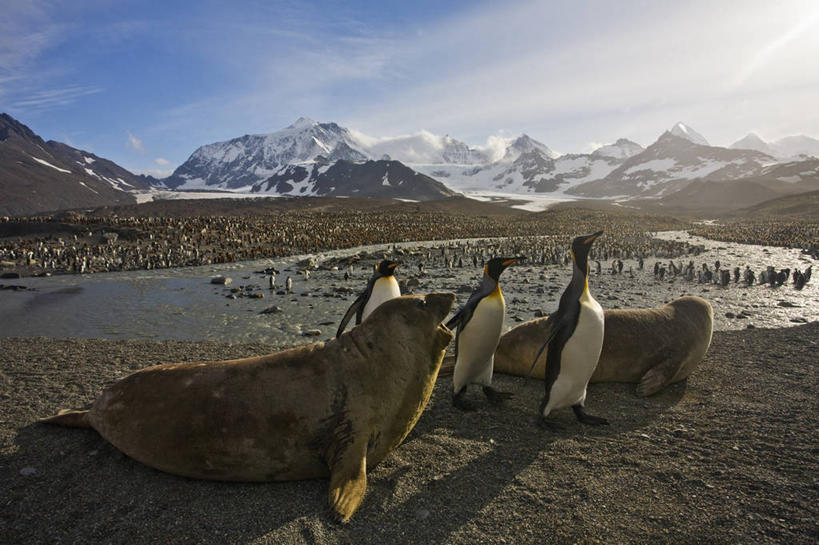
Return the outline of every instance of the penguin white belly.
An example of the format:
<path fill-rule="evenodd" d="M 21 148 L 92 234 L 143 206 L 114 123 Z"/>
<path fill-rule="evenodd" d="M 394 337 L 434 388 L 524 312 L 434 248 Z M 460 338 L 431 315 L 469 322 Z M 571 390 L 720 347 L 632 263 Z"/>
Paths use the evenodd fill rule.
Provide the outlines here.
<path fill-rule="evenodd" d="M 560 372 L 551 389 L 548 405 L 544 408 L 543 416 L 547 416 L 551 410 L 568 407 L 585 401 L 587 385 L 597 365 L 602 349 L 604 333 L 604 318 L 603 309 L 586 290 L 580 299 L 580 311 L 575 331 L 563 348 L 561 356 Z"/>
<path fill-rule="evenodd" d="M 390 275 L 379 278 L 375 281 L 372 291 L 368 300 L 364 307 L 362 314 L 362 321 L 368 317 L 379 305 L 386 301 L 401 295 L 399 286 L 394 276 Z"/>
<path fill-rule="evenodd" d="M 465 385 L 476 384 L 487 386 L 491 385 L 493 370 L 494 354 L 500 338 L 505 312 L 505 302 L 501 294 L 492 294 L 480 300 L 475 309 L 471 318 L 464 329 L 458 333 L 457 358 L 454 369 L 453 384 L 455 393 L 459 392 Z"/>

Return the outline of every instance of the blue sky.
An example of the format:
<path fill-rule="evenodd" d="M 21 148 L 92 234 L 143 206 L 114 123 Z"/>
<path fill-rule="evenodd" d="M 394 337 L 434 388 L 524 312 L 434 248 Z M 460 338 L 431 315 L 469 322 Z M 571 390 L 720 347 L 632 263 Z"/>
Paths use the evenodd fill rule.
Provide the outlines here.
<path fill-rule="evenodd" d="M 375 137 L 416 133 L 422 130 L 451 135 L 472 145 L 484 145 L 490 136 L 512 137 L 524 132 L 561 152 L 585 152 L 623 136 L 646 145 L 679 120 L 690 125 L 716 145 L 727 145 L 753 130 L 767 141 L 798 133 L 819 138 L 819 2 L 814 0 L 768 1 L 584 1 L 498 2 L 459 1 L 305 2 L 173 2 L 0 0 L 0 107 L 44 137 L 96 153 L 134 171 L 159 173 L 177 167 L 200 145 L 252 133 L 274 132 L 302 116 L 343 125 Z"/>

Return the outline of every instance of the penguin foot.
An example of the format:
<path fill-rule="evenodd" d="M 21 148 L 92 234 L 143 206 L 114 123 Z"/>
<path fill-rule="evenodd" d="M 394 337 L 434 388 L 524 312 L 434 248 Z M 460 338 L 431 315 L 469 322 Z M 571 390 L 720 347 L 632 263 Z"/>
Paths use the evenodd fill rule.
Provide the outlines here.
<path fill-rule="evenodd" d="M 591 425 L 609 425 L 608 420 L 602 417 L 593 416 L 586 413 L 584 407 L 581 405 L 573 405 L 572 408 L 578 421 L 584 424 Z"/>
<path fill-rule="evenodd" d="M 500 405 L 504 401 L 512 398 L 513 394 L 510 392 L 505 392 L 497 390 L 490 386 L 484 386 L 483 391 L 489 401 L 493 405 Z"/>
<path fill-rule="evenodd" d="M 477 408 L 473 403 L 465 399 L 464 395 L 466 391 L 465 387 L 462 391 L 457 394 L 454 394 L 452 398 L 453 406 L 461 410 L 470 412 L 476 410 Z"/>
<path fill-rule="evenodd" d="M 537 425 L 542 429 L 553 433 L 557 433 L 565 431 L 565 428 L 561 425 L 554 422 L 548 420 L 544 417 L 540 416 L 537 421 Z"/>

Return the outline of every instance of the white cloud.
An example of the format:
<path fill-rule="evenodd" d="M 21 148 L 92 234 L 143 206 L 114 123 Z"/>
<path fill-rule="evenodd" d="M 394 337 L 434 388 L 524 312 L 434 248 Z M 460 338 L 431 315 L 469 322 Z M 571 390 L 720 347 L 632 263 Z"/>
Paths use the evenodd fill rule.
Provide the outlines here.
<path fill-rule="evenodd" d="M 43 90 L 34 93 L 23 99 L 18 100 L 12 103 L 11 106 L 18 109 L 40 109 L 71 104 L 81 97 L 102 92 L 104 88 L 92 86 L 85 86 L 73 85 L 64 88 Z"/>
<path fill-rule="evenodd" d="M 168 160 L 161 157 L 155 159 L 155 163 L 160 166 L 165 166 L 170 164 L 170 162 Z"/>
<path fill-rule="evenodd" d="M 133 135 L 129 130 L 127 133 L 128 137 L 127 146 L 143 154 L 145 151 L 142 140 Z"/>

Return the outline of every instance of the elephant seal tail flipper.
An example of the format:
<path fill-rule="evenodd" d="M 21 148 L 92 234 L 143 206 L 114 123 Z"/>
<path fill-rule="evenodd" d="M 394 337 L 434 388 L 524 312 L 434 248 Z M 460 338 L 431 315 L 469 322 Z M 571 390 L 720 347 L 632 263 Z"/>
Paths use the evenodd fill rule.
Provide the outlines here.
<path fill-rule="evenodd" d="M 338 463 L 331 467 L 329 495 L 329 503 L 338 521 L 342 523 L 347 523 L 362 501 L 366 490 L 366 442 L 363 449 L 356 449 L 351 446 L 347 448 Z"/>
<path fill-rule="evenodd" d="M 71 427 L 88 428 L 92 427 L 88 419 L 88 410 L 72 410 L 62 409 L 57 415 L 45 418 L 39 419 L 39 422 L 67 426 Z"/>

